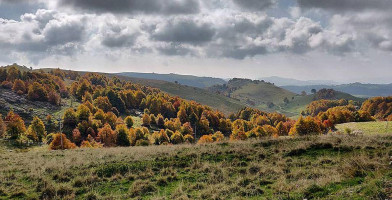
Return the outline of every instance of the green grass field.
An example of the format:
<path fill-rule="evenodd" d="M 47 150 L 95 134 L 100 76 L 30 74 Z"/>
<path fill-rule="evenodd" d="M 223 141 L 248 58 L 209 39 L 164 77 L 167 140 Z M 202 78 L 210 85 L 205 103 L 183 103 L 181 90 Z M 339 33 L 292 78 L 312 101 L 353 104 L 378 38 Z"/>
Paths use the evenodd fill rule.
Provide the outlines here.
<path fill-rule="evenodd" d="M 341 132 L 344 133 L 346 128 L 349 128 L 351 131 L 360 133 L 369 134 L 392 134 L 392 122 L 378 121 L 376 122 L 364 122 L 358 123 L 354 122 L 352 123 L 340 124 L 335 127 Z"/>
<path fill-rule="evenodd" d="M 13 149 L 6 145 L 6 141 L 0 140 L 0 199 L 300 199 L 388 199 L 392 197 L 392 172 L 389 164 L 392 153 L 392 137 L 384 135 L 356 136 L 331 135 L 291 138 L 270 139 L 240 142 L 226 142 L 208 145 L 181 145 L 117 148 L 89 149 L 81 149 L 61 151 L 49 151 L 46 146 L 27 149 Z"/>

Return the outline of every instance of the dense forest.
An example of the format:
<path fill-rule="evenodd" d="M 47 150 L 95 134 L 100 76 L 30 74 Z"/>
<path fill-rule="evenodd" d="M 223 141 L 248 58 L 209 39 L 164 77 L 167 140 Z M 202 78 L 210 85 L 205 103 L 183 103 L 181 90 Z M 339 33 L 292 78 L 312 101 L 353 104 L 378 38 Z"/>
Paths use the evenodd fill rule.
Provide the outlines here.
<path fill-rule="evenodd" d="M 392 105 L 390 98 L 376 98 L 366 101 L 360 109 L 359 103 L 345 100 L 320 100 L 312 102 L 303 113 L 304 116 L 295 121 L 279 113 L 269 113 L 251 108 L 244 108 L 236 113 L 226 116 L 221 112 L 193 101 L 189 101 L 166 94 L 157 89 L 121 80 L 116 77 L 110 78 L 104 75 L 95 73 L 86 73 L 82 75 L 76 72 L 57 69 L 46 71 L 21 71 L 16 67 L 0 69 L 0 77 L 1 87 L 10 90 L 31 100 L 48 102 L 58 106 L 62 106 L 62 99 L 72 98 L 81 104 L 76 109 L 70 108 L 65 111 L 60 124 L 49 114 L 45 119 L 34 117 L 27 128 L 25 122 L 19 115 L 11 110 L 4 118 L 0 116 L 0 136 L 14 141 L 18 144 L 39 144 L 43 142 L 50 144 L 51 149 L 86 147 L 140 146 L 149 145 L 173 144 L 188 143 L 211 143 L 228 138 L 232 140 L 245 140 L 249 138 L 257 138 L 329 133 L 328 132 L 334 130 L 334 125 L 338 123 L 372 121 L 378 119 L 391 119 Z M 134 117 L 141 117 L 142 127 L 134 127 Z M 57 129 L 61 126 L 61 134 Z"/>

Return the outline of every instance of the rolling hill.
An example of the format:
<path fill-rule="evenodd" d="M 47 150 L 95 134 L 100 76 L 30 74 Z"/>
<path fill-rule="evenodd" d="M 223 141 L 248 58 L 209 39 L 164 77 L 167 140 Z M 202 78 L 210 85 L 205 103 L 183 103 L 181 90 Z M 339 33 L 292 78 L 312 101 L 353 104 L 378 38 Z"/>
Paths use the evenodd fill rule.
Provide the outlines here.
<path fill-rule="evenodd" d="M 289 86 L 287 85 L 294 86 L 298 86 L 317 85 L 334 85 L 338 84 L 337 82 L 329 80 L 309 80 L 303 81 L 305 80 L 300 80 L 289 78 L 284 78 L 276 76 L 270 76 L 272 77 L 267 77 L 259 78 L 259 80 L 262 80 L 273 83 L 278 86 Z"/>
<path fill-rule="evenodd" d="M 347 93 L 355 96 L 364 97 L 385 96 L 391 96 L 392 94 L 392 84 L 370 84 L 354 83 L 350 83 L 352 84 L 332 85 L 318 85 L 296 86 L 282 86 L 282 88 L 284 88 L 292 92 L 297 93 L 301 93 L 301 91 L 305 91 L 309 93 L 312 89 L 314 89 L 318 90 L 324 88 L 328 88 Z"/>
<path fill-rule="evenodd" d="M 362 102 L 364 99 L 359 98 L 343 92 L 335 91 L 328 91 L 333 93 L 329 96 L 319 93 L 307 95 L 299 95 L 280 87 L 275 86 L 274 84 L 263 81 L 236 78 L 231 80 L 227 84 L 221 85 L 217 85 L 209 88 L 210 91 L 235 99 L 248 106 L 271 112 L 278 112 L 294 118 L 299 116 L 302 110 L 304 110 L 308 104 L 315 100 L 324 99 L 344 99 Z"/>
<path fill-rule="evenodd" d="M 124 76 L 117 74 L 105 74 L 111 76 L 116 76 L 120 79 L 129 81 L 143 85 L 152 87 L 160 89 L 162 91 L 174 96 L 178 96 L 184 99 L 196 101 L 197 102 L 211 107 L 219 110 L 226 114 L 230 114 L 231 113 L 236 112 L 246 106 L 239 101 L 211 92 L 207 90 L 195 87 L 188 86 L 160 80 L 147 79 Z"/>
<path fill-rule="evenodd" d="M 209 88 L 210 91 L 235 99 L 249 106 L 262 109 L 271 111 L 275 111 L 275 105 L 282 104 L 284 103 L 284 99 L 290 99 L 297 95 L 296 94 L 282 88 L 278 87 L 273 84 L 261 81 L 246 79 L 240 79 L 236 78 L 231 80 L 226 84 L 222 85 L 217 85 Z"/>
<path fill-rule="evenodd" d="M 297 95 L 286 103 L 279 106 L 280 112 L 284 113 L 289 116 L 294 118 L 299 117 L 300 113 L 304 110 L 305 110 L 306 106 L 312 102 L 313 101 L 323 99 L 334 100 L 338 100 L 342 99 L 351 100 L 362 103 L 365 99 L 353 96 L 349 94 L 342 92 L 338 91 L 334 91 L 334 93 L 333 97 L 329 98 L 324 97 L 320 98 L 318 94 L 312 94 L 303 96 L 299 95 Z"/>
<path fill-rule="evenodd" d="M 184 85 L 200 88 L 205 88 L 220 84 L 224 84 L 227 82 L 224 80 L 219 78 L 205 77 L 201 77 L 189 75 L 183 75 L 171 73 L 169 74 L 145 73 L 127 72 L 122 72 L 124 73 L 119 73 L 118 75 L 136 78 L 148 79 L 153 80 L 160 80 L 170 82 L 175 82 Z"/>

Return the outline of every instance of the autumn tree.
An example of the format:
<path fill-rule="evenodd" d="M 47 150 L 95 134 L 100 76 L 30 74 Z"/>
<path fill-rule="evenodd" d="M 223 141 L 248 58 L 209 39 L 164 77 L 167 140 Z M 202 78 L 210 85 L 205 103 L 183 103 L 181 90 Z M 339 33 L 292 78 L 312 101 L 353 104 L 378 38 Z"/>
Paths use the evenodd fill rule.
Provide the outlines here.
<path fill-rule="evenodd" d="M 112 130 L 109 124 L 105 124 L 103 128 L 100 129 L 98 133 L 98 137 L 99 141 L 107 147 L 111 147 L 115 146 L 117 137 L 116 136 L 115 132 Z"/>
<path fill-rule="evenodd" d="M 0 113 L 0 138 L 4 137 L 6 134 L 6 124 L 4 123 L 2 115 Z"/>
<path fill-rule="evenodd" d="M 186 123 L 188 120 L 186 112 L 184 108 L 182 108 L 178 111 L 177 118 L 179 118 L 181 122 L 182 123 Z"/>
<path fill-rule="evenodd" d="M 276 137 L 277 136 L 284 136 L 288 134 L 288 131 L 286 126 L 284 126 L 283 122 L 279 122 L 276 127 L 277 133 Z"/>
<path fill-rule="evenodd" d="M 79 146 L 80 145 L 82 141 L 82 137 L 80 131 L 76 128 L 75 128 L 72 133 L 72 140 L 75 144 Z"/>
<path fill-rule="evenodd" d="M 8 69 L 7 74 L 8 72 L 7 81 L 11 81 L 12 82 L 17 79 L 20 79 L 22 75 L 19 69 L 15 66 L 12 66 Z"/>
<path fill-rule="evenodd" d="M 19 94 L 23 94 L 26 93 L 26 87 L 24 81 L 23 81 L 19 79 L 17 79 L 16 81 L 15 79 L 12 89 L 13 91 Z"/>
<path fill-rule="evenodd" d="M 154 132 L 151 137 L 152 139 L 152 143 L 156 145 L 160 145 L 162 144 L 169 143 L 170 140 L 166 133 L 162 128 L 159 132 Z"/>
<path fill-rule="evenodd" d="M 111 110 L 112 106 L 112 105 L 109 100 L 108 97 L 100 97 L 102 96 L 98 97 L 94 100 L 94 106 L 95 106 L 100 109 L 101 109 L 105 112 L 109 112 Z"/>
<path fill-rule="evenodd" d="M 86 106 L 84 104 L 80 104 L 78 108 L 76 113 L 77 115 L 78 120 L 81 121 L 88 121 L 91 114 L 90 109 Z"/>
<path fill-rule="evenodd" d="M 109 112 L 105 114 L 104 123 L 106 123 L 110 125 L 110 126 L 114 128 L 116 127 L 117 117 L 113 112 Z"/>
<path fill-rule="evenodd" d="M 46 131 L 45 126 L 43 122 L 40 118 L 36 117 L 34 117 L 33 120 L 27 130 L 27 135 L 29 138 L 30 139 L 36 142 L 42 142 L 42 140 L 45 136 L 46 138 Z"/>
<path fill-rule="evenodd" d="M 184 135 L 191 134 L 192 136 L 193 132 L 193 128 L 192 128 L 190 123 L 188 122 L 184 124 L 183 124 L 181 128 L 181 133 Z"/>
<path fill-rule="evenodd" d="M 54 105 L 60 105 L 61 101 L 61 97 L 60 96 L 56 91 L 52 90 L 48 92 L 47 99 L 48 97 L 48 102 L 49 102 Z"/>
<path fill-rule="evenodd" d="M 182 134 L 178 131 L 176 131 L 171 137 L 171 143 L 174 144 L 180 144 L 184 142 L 184 139 Z"/>
<path fill-rule="evenodd" d="M 47 101 L 48 99 L 48 95 L 46 90 L 43 86 L 43 85 L 37 82 L 34 82 L 33 84 L 29 86 L 28 95 L 28 99 L 35 101 Z"/>
<path fill-rule="evenodd" d="M 164 123 L 165 125 L 164 117 L 160 114 L 159 113 L 156 119 L 157 123 L 156 121 L 156 125 L 159 127 L 157 128 L 164 128 L 165 127 Z"/>
<path fill-rule="evenodd" d="M 198 142 L 196 143 L 201 144 L 213 143 L 214 141 L 212 137 L 212 135 L 203 135 L 198 141 Z"/>
<path fill-rule="evenodd" d="M 224 138 L 224 136 L 222 132 L 218 131 L 216 132 L 213 134 L 212 135 L 212 139 L 215 141 L 213 142 L 218 142 L 223 140 Z"/>
<path fill-rule="evenodd" d="M 142 126 L 144 126 L 149 127 L 150 125 L 151 120 L 149 115 L 145 113 L 142 118 Z"/>
<path fill-rule="evenodd" d="M 75 93 L 76 97 L 80 100 L 82 100 L 82 98 L 85 94 L 87 92 L 92 92 L 92 88 L 90 82 L 88 80 L 84 79 L 83 79 L 78 83 Z"/>
<path fill-rule="evenodd" d="M 306 118 L 300 117 L 295 124 L 291 129 L 289 134 L 292 135 L 299 135 L 299 136 L 311 134 L 317 134 L 321 133 L 321 129 L 320 126 L 313 118 L 309 117 Z"/>
<path fill-rule="evenodd" d="M 54 134 L 53 139 L 49 146 L 50 149 L 53 150 L 69 149 L 73 149 L 76 148 L 76 145 L 69 140 L 66 136 L 65 134 L 61 133 L 56 133 L 58 134 Z"/>
<path fill-rule="evenodd" d="M 22 118 L 17 114 L 12 111 L 10 111 L 7 115 L 5 119 L 6 123 L 7 121 L 6 131 L 10 139 L 18 139 L 21 135 L 21 134 L 26 132 L 26 130 L 24 122 Z"/>
<path fill-rule="evenodd" d="M 189 135 L 185 135 L 184 137 L 184 141 L 189 144 L 191 144 L 195 142 L 195 140 L 193 136 L 188 134 Z"/>

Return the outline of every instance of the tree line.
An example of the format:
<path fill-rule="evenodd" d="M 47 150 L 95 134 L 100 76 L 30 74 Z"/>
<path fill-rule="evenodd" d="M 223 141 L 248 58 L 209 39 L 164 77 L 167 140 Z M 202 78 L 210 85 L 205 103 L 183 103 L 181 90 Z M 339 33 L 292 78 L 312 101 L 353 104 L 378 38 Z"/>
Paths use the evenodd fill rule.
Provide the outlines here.
<path fill-rule="evenodd" d="M 327 133 L 334 129 L 334 124 L 356 121 L 374 121 L 373 115 L 385 117 L 390 110 L 384 108 L 392 105 L 386 100 L 368 100 L 359 111 L 355 102 L 349 102 L 345 100 L 333 101 L 322 100 L 311 103 L 304 114 L 309 116 L 301 117 L 296 121 L 278 113 L 269 113 L 251 108 L 245 108 L 226 117 L 224 114 L 207 106 L 180 98 L 171 96 L 157 89 L 125 81 L 115 77 L 111 78 L 98 73 L 87 73 L 82 76 L 75 72 L 57 69 L 46 72 L 42 71 L 36 71 L 20 72 L 16 67 L 12 67 L 7 70 L 0 68 L 0 80 L 3 85 L 12 85 L 12 87 L 4 87 L 35 101 L 48 101 L 52 103 L 49 93 L 54 93 L 59 96 L 57 102 L 61 102 L 61 98 L 74 97 L 80 104 L 76 109 L 72 108 L 67 109 L 61 119 L 62 129 L 59 134 L 57 121 L 49 115 L 43 121 L 36 116 L 27 128 L 19 115 L 11 111 L 4 118 L 0 116 L 0 136 L 23 143 L 49 143 L 51 149 L 90 147 L 139 146 L 190 143 L 210 143 L 220 141 L 226 138 L 233 140 L 245 140 L 251 138 L 276 137 Z M 139 118 L 140 113 L 141 127 L 135 127 L 134 120 Z M 68 87 L 64 81 L 72 82 Z"/>

